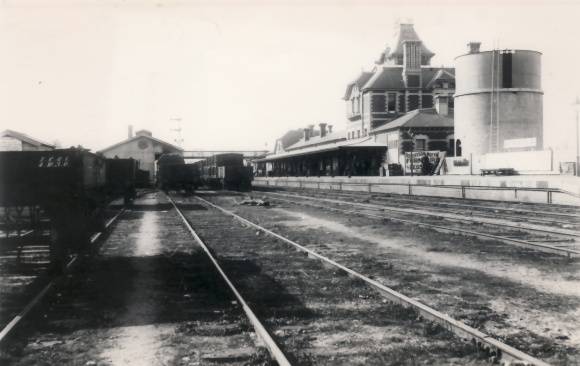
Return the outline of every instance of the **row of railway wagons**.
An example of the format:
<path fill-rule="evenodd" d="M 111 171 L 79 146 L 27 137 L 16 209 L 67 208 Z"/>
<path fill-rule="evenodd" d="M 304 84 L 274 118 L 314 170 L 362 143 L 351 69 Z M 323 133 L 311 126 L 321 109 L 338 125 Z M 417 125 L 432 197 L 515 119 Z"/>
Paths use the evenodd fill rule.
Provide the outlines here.
<path fill-rule="evenodd" d="M 135 197 L 137 187 L 144 184 L 145 174 L 138 167 L 138 162 L 133 159 L 107 159 L 83 149 L 70 148 L 47 151 L 14 151 L 0 152 L 0 206 L 3 212 L 14 211 L 14 208 L 27 208 L 28 211 L 42 210 L 50 220 L 50 258 L 53 269 L 62 270 L 62 265 L 69 254 L 79 252 L 89 241 L 90 233 L 102 230 L 105 220 L 105 207 L 116 198 L 124 198 L 126 203 Z M 2 230 L 7 233 L 7 227 Z"/>
<path fill-rule="evenodd" d="M 227 153 L 223 154 L 217 154 L 203 160 L 193 163 L 187 164 L 181 155 L 177 154 L 164 154 L 158 159 L 157 182 L 159 187 L 164 190 L 184 190 L 190 192 L 203 185 L 213 189 L 246 190 L 250 188 L 252 177 L 252 172 L 251 168 L 244 165 L 243 155 L 235 153 Z"/>

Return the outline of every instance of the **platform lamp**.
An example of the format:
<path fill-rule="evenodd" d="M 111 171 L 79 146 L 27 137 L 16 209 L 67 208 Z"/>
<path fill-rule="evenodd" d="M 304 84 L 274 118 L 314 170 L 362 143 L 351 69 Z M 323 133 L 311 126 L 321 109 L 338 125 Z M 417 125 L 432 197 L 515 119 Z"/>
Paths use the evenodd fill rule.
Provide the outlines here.
<path fill-rule="evenodd" d="M 580 98 L 576 95 L 576 99 L 573 105 L 575 110 L 576 116 L 576 136 L 575 134 L 576 140 L 576 161 L 575 172 L 576 176 L 580 176 L 580 171 L 579 173 L 580 165 L 580 138 L 579 134 L 580 126 L 580 121 L 579 117 L 580 109 Z"/>

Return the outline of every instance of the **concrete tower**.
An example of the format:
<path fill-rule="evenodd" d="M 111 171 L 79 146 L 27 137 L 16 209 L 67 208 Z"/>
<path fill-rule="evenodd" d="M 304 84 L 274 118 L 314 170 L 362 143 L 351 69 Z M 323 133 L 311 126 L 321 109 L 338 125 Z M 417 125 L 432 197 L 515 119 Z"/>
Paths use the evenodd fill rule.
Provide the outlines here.
<path fill-rule="evenodd" d="M 496 50 L 480 52 L 478 43 L 473 42 L 468 45 L 469 53 L 456 58 L 455 130 L 456 138 L 461 145 L 462 156 L 480 156 L 487 153 L 532 150 L 541 150 L 543 146 L 543 93 L 541 87 L 541 52 L 526 50 Z"/>

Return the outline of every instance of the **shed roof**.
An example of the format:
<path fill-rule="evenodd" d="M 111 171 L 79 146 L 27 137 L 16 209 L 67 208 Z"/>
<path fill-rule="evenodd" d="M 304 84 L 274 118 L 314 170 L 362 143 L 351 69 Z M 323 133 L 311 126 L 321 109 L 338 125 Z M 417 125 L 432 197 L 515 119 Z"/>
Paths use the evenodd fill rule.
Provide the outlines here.
<path fill-rule="evenodd" d="M 371 136 L 354 140 L 346 140 L 344 137 L 343 140 L 326 143 L 301 149 L 290 151 L 280 154 L 269 156 L 263 159 L 257 160 L 259 162 L 265 162 L 306 155 L 342 149 L 371 148 L 377 148 L 386 149 L 387 145 L 374 142 Z"/>
<path fill-rule="evenodd" d="M 40 146 L 44 146 L 55 149 L 55 145 L 47 143 L 37 139 L 31 137 L 23 133 L 7 129 L 0 133 L 0 137 L 11 137 L 15 139 L 17 139 L 37 147 Z"/>
<path fill-rule="evenodd" d="M 306 141 L 303 136 L 299 141 L 294 144 L 285 148 L 286 151 L 290 151 L 316 145 L 323 144 L 335 141 L 346 139 L 346 130 L 338 130 L 340 131 L 335 131 L 326 135 L 326 136 L 322 137 L 318 135 L 310 137 L 308 141 Z"/>
<path fill-rule="evenodd" d="M 136 136 L 126 139 L 110 146 L 105 148 L 98 151 L 99 153 L 103 153 L 110 150 L 122 145 L 129 143 L 130 143 L 139 139 L 147 139 L 165 146 L 176 151 L 183 151 L 183 149 L 179 147 L 148 135 L 136 135 Z"/>

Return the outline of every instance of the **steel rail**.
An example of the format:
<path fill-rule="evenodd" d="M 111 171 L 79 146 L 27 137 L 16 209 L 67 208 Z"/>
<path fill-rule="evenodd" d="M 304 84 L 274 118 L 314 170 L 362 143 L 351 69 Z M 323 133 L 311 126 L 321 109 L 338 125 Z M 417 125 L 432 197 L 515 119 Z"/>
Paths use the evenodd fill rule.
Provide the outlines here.
<path fill-rule="evenodd" d="M 263 340 L 271 355 L 277 362 L 281 366 L 289 366 L 291 365 L 286 356 L 263 325 L 236 288 L 230 280 L 227 275 L 209 249 L 193 228 L 171 197 L 167 194 L 167 198 L 173 206 L 188 230 L 198 244 L 206 254 L 222 278 L 233 293 L 236 298 L 241 305 L 244 312 L 252 324 L 259 337 Z"/>
<path fill-rule="evenodd" d="M 470 230 L 455 228 L 432 224 L 424 223 L 419 221 L 404 219 L 383 215 L 379 215 L 352 210 L 345 210 L 302 202 L 297 202 L 281 198 L 273 198 L 281 201 L 301 205 L 307 205 L 312 207 L 351 214 L 359 215 L 379 219 L 386 219 L 392 221 L 397 222 L 435 229 L 436 231 L 443 232 L 459 233 L 484 239 L 491 239 L 503 242 L 510 245 L 520 246 L 524 248 L 537 250 L 542 252 L 555 254 L 572 258 L 580 257 L 580 250 L 569 249 L 564 247 L 559 247 L 513 238 L 478 232 Z"/>
<path fill-rule="evenodd" d="M 392 207 L 388 207 L 380 205 L 351 202 L 341 200 L 294 194 L 288 194 L 273 192 L 268 192 L 267 194 L 279 195 L 281 196 L 299 198 L 308 198 L 320 201 L 338 204 L 351 205 L 377 211 L 390 211 L 411 214 L 441 218 L 457 221 L 465 221 L 497 226 L 507 227 L 513 229 L 523 229 L 545 233 L 564 236 L 575 237 L 580 237 L 580 232 L 563 229 L 548 229 L 540 227 L 536 225 L 528 225 L 503 223 L 496 220 L 491 220 L 483 218 L 478 219 L 466 217 L 456 214 L 447 214 L 430 212 L 418 209 L 409 209 Z"/>
<path fill-rule="evenodd" d="M 57 277 L 50 280 L 34 298 L 0 331 L 0 345 L 16 327 L 30 312 L 50 291 L 56 284 L 58 277 Z M 122 210 L 118 213 L 105 224 L 105 230 L 108 229 L 125 210 Z M 77 254 L 71 258 L 71 260 L 66 264 L 65 271 L 69 271 L 78 258 Z M 93 244 L 101 237 L 103 232 L 99 232 L 91 236 L 90 240 L 90 244 Z"/>
<path fill-rule="evenodd" d="M 527 354 L 497 340 L 486 334 L 448 316 L 416 300 L 410 298 L 360 273 L 342 265 L 337 262 L 314 251 L 305 247 L 302 245 L 223 208 L 198 196 L 194 197 L 204 203 L 228 215 L 249 226 L 253 227 L 294 247 L 321 261 L 339 269 L 351 276 L 360 279 L 391 301 L 404 307 L 416 309 L 422 317 L 438 324 L 447 330 L 463 339 L 468 339 L 473 343 L 479 346 L 486 345 L 491 350 L 496 350 L 496 355 L 501 356 L 506 356 L 511 359 L 524 362 L 529 365 L 547 366 L 548 364 Z"/>
<path fill-rule="evenodd" d="M 481 205 L 472 205 L 457 203 L 425 200 L 411 199 L 401 197 L 385 196 L 380 196 L 380 193 L 374 192 L 370 193 L 366 192 L 346 192 L 342 191 L 340 192 L 328 190 L 319 190 L 320 193 L 340 195 L 352 198 L 357 198 L 357 193 L 359 196 L 363 193 L 370 194 L 374 194 L 376 199 L 383 201 L 408 202 L 416 205 L 422 203 L 431 204 L 437 206 L 445 206 L 449 209 L 455 208 L 453 207 L 475 209 L 481 209 L 481 211 L 503 211 L 506 213 L 502 213 L 508 217 L 518 218 L 516 216 L 507 216 L 511 213 L 531 214 L 549 216 L 549 215 L 570 218 L 580 218 L 580 214 L 545 211 L 536 211 L 518 208 L 502 207 L 497 207 Z M 541 218 L 542 221 L 553 221 L 553 220 Z M 558 221 L 560 223 L 570 224 L 570 222 Z M 534 220 L 541 220 L 538 218 L 534 218 Z M 414 196 L 418 198 L 420 196 Z"/>

